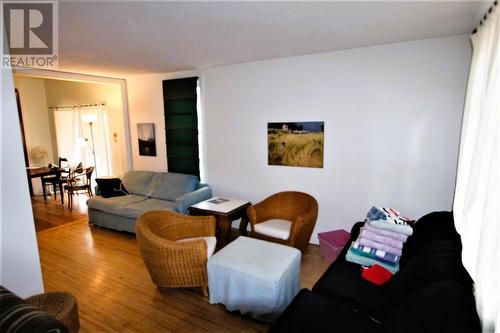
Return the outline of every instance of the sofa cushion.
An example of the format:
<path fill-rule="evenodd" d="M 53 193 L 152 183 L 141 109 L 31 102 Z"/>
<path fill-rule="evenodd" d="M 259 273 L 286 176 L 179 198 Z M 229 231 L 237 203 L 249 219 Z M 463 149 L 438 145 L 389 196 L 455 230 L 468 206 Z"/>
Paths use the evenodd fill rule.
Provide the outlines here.
<path fill-rule="evenodd" d="M 149 199 L 146 197 L 135 195 L 126 195 L 117 197 L 105 198 L 97 196 L 91 198 L 86 202 L 89 208 L 102 211 L 119 216 L 131 218 L 136 218 L 146 211 L 155 210 L 174 210 L 175 206 L 175 203 L 169 201 L 153 199 Z"/>
<path fill-rule="evenodd" d="M 215 250 L 216 246 L 216 237 L 210 236 L 206 236 L 208 237 L 201 237 L 187 238 L 175 241 L 180 243 L 185 242 L 187 242 L 195 240 L 202 239 L 206 242 L 207 246 L 207 259 L 211 257 Z"/>
<path fill-rule="evenodd" d="M 448 240 L 455 241 L 459 243 L 461 242 L 459 233 L 458 234 L 454 225 L 453 212 L 443 211 L 441 212 L 432 212 L 420 218 L 413 226 L 413 235 L 409 237 L 406 243 L 404 244 L 400 261 L 400 267 L 403 267 L 410 258 L 420 249 L 431 243 L 442 240 Z"/>
<path fill-rule="evenodd" d="M 151 183 L 155 172 L 147 171 L 129 171 L 124 175 L 123 180 L 123 184 L 129 193 L 144 196 L 148 196 L 151 189 Z"/>
<path fill-rule="evenodd" d="M 360 312 L 382 321 L 387 314 L 387 306 L 392 299 L 391 295 L 391 280 L 383 285 L 376 285 L 362 278 L 361 277 L 361 266 L 357 264 L 345 261 L 346 248 L 344 248 L 337 259 L 314 286 L 312 290 L 316 293 L 331 297 L 335 297 L 342 300 L 343 304 L 346 304 Z"/>
<path fill-rule="evenodd" d="M 286 240 L 289 238 L 291 226 L 291 222 L 286 220 L 278 219 L 273 219 L 258 223 L 254 226 L 255 232 L 268 236 L 280 239 Z"/>
<path fill-rule="evenodd" d="M 138 218 L 142 214 L 148 211 L 155 210 L 171 210 L 173 211 L 175 207 L 175 203 L 170 201 L 161 200 L 153 199 L 149 199 L 145 198 L 146 200 L 141 201 L 129 204 L 125 206 L 120 209 L 113 212 L 114 214 L 126 217 L 133 218 Z"/>
<path fill-rule="evenodd" d="M 384 324 L 386 332 L 416 333 L 427 332 L 438 332 L 461 333 L 480 332 L 481 328 L 479 318 L 477 314 L 475 302 L 471 286 L 465 286 L 454 281 L 444 280 L 427 285 L 411 294 L 400 306 L 390 313 Z"/>
<path fill-rule="evenodd" d="M 97 178 L 96 181 L 101 197 L 108 198 L 118 196 L 123 196 L 129 194 L 123 185 L 121 180 L 117 178 Z"/>
<path fill-rule="evenodd" d="M 179 197 L 185 194 L 196 190 L 199 183 L 197 176 L 175 173 L 164 172 L 166 173 L 156 173 L 153 177 L 150 190 L 147 194 L 150 198 L 174 201 Z"/>
<path fill-rule="evenodd" d="M 343 303 L 340 299 L 317 294 L 306 289 L 302 289 L 273 325 L 268 332 L 271 333 L 278 333 L 326 332 L 330 333 L 335 332 L 383 332 L 383 327 L 379 321 L 363 314 Z"/>
<path fill-rule="evenodd" d="M 134 195 L 132 194 L 130 195 L 113 197 L 109 198 L 105 198 L 101 196 L 95 196 L 88 199 L 87 203 L 88 207 L 94 209 L 116 214 L 121 215 L 119 210 L 130 204 L 139 202 L 147 200 L 147 198 L 139 195 Z"/>
<path fill-rule="evenodd" d="M 453 216 L 451 212 L 433 212 L 422 217 L 415 223 L 413 235 L 409 237 L 403 248 L 403 254 L 400 261 L 400 270 L 393 278 L 393 286 L 394 284 L 392 299 L 393 306 L 398 306 L 413 292 L 427 285 L 443 280 L 449 280 L 457 282 L 471 287 L 473 282 L 462 263 L 461 256 L 462 247 L 460 235 L 456 231 L 454 224 Z"/>
<path fill-rule="evenodd" d="M 313 287 L 314 292 L 328 296 L 337 298 L 342 300 L 344 304 L 349 304 L 350 307 L 380 320 L 383 320 L 387 314 L 387 305 L 392 299 L 391 294 L 392 280 L 385 284 L 379 286 L 372 283 L 361 278 L 361 266 L 351 262 L 347 262 L 345 258 L 350 242 L 348 242 L 339 255 L 337 260 L 332 264 Z M 351 240 L 358 238 L 360 228 L 364 223 L 358 222 L 353 227 L 351 231 Z"/>
<path fill-rule="evenodd" d="M 445 280 L 454 281 L 470 288 L 472 287 L 473 281 L 464 267 L 461 260 L 461 243 L 454 240 L 448 240 L 444 239 L 427 244 L 425 247 L 418 249 L 410 258 L 405 265 L 392 279 L 393 290 L 391 303 L 395 306 L 399 306 L 410 294 L 419 289 L 436 282 Z"/>

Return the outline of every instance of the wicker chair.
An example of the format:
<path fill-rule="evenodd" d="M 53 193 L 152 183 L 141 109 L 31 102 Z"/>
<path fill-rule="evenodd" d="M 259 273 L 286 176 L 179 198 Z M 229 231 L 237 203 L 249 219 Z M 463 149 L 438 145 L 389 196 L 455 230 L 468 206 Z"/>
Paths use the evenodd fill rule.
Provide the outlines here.
<path fill-rule="evenodd" d="M 190 216 L 168 211 L 150 211 L 140 216 L 135 226 L 138 246 L 144 261 L 153 281 L 157 285 L 158 289 L 184 287 L 202 287 L 204 295 L 208 295 L 207 259 L 215 249 L 215 239 L 216 221 L 213 216 Z M 206 242 L 202 237 L 210 237 Z M 207 245 L 210 242 L 212 246 Z"/>
<path fill-rule="evenodd" d="M 255 238 L 266 240 L 294 247 L 302 251 L 306 249 L 315 226 L 318 213 L 318 205 L 316 200 L 311 196 L 305 193 L 288 191 L 290 192 L 280 192 L 269 197 L 257 204 L 247 208 L 247 213 L 251 226 L 251 236 Z"/>

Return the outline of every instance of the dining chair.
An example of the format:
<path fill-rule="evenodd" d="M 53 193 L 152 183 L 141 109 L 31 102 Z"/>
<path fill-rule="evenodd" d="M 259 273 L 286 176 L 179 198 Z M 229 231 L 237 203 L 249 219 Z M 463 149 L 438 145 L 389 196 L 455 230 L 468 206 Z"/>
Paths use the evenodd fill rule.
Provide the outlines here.
<path fill-rule="evenodd" d="M 61 171 L 59 168 L 50 166 L 51 168 L 51 175 L 42 176 L 41 179 L 43 195 L 45 202 L 47 199 L 47 188 L 50 190 L 51 185 L 53 190 L 54 195 L 54 199 L 57 200 L 57 190 L 59 189 L 61 196 L 61 203 L 64 204 L 63 181 L 61 177 Z"/>
<path fill-rule="evenodd" d="M 67 184 L 63 186 L 68 195 L 68 207 L 71 212 L 73 205 L 73 196 L 80 191 L 84 191 L 85 194 L 89 197 L 93 196 L 91 185 L 91 181 L 93 170 L 94 172 L 95 167 L 91 166 L 83 169 L 80 173 L 78 169 L 70 169 L 69 175 L 67 180 Z"/>
<path fill-rule="evenodd" d="M 61 179 L 63 184 L 66 183 L 67 183 L 68 175 L 69 177 L 70 166 L 67 158 L 59 157 L 58 160 L 58 165 L 59 169 L 61 172 Z"/>

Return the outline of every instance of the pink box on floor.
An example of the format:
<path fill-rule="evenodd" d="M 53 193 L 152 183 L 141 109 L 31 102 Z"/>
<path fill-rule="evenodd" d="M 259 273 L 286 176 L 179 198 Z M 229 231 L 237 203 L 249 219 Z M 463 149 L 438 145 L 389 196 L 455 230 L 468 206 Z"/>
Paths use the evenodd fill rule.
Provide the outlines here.
<path fill-rule="evenodd" d="M 320 253 L 324 258 L 330 262 L 334 262 L 337 258 L 339 254 L 350 238 L 350 233 L 344 230 L 335 230 L 333 231 L 320 233 L 318 234 L 320 245 Z"/>

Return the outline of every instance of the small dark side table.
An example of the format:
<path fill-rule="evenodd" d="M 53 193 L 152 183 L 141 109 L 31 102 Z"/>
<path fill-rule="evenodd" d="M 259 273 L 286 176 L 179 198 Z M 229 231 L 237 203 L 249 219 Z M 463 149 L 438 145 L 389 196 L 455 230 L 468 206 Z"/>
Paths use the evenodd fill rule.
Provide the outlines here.
<path fill-rule="evenodd" d="M 246 201 L 229 198 L 214 197 L 193 205 L 188 208 L 190 215 L 197 216 L 212 215 L 217 219 L 218 236 L 218 240 L 223 247 L 229 243 L 230 232 L 232 221 L 236 220 L 240 218 L 242 219 L 239 230 L 241 235 L 246 235 L 246 227 L 248 223 L 248 218 L 246 214 L 246 208 L 252 204 L 248 201 Z"/>

